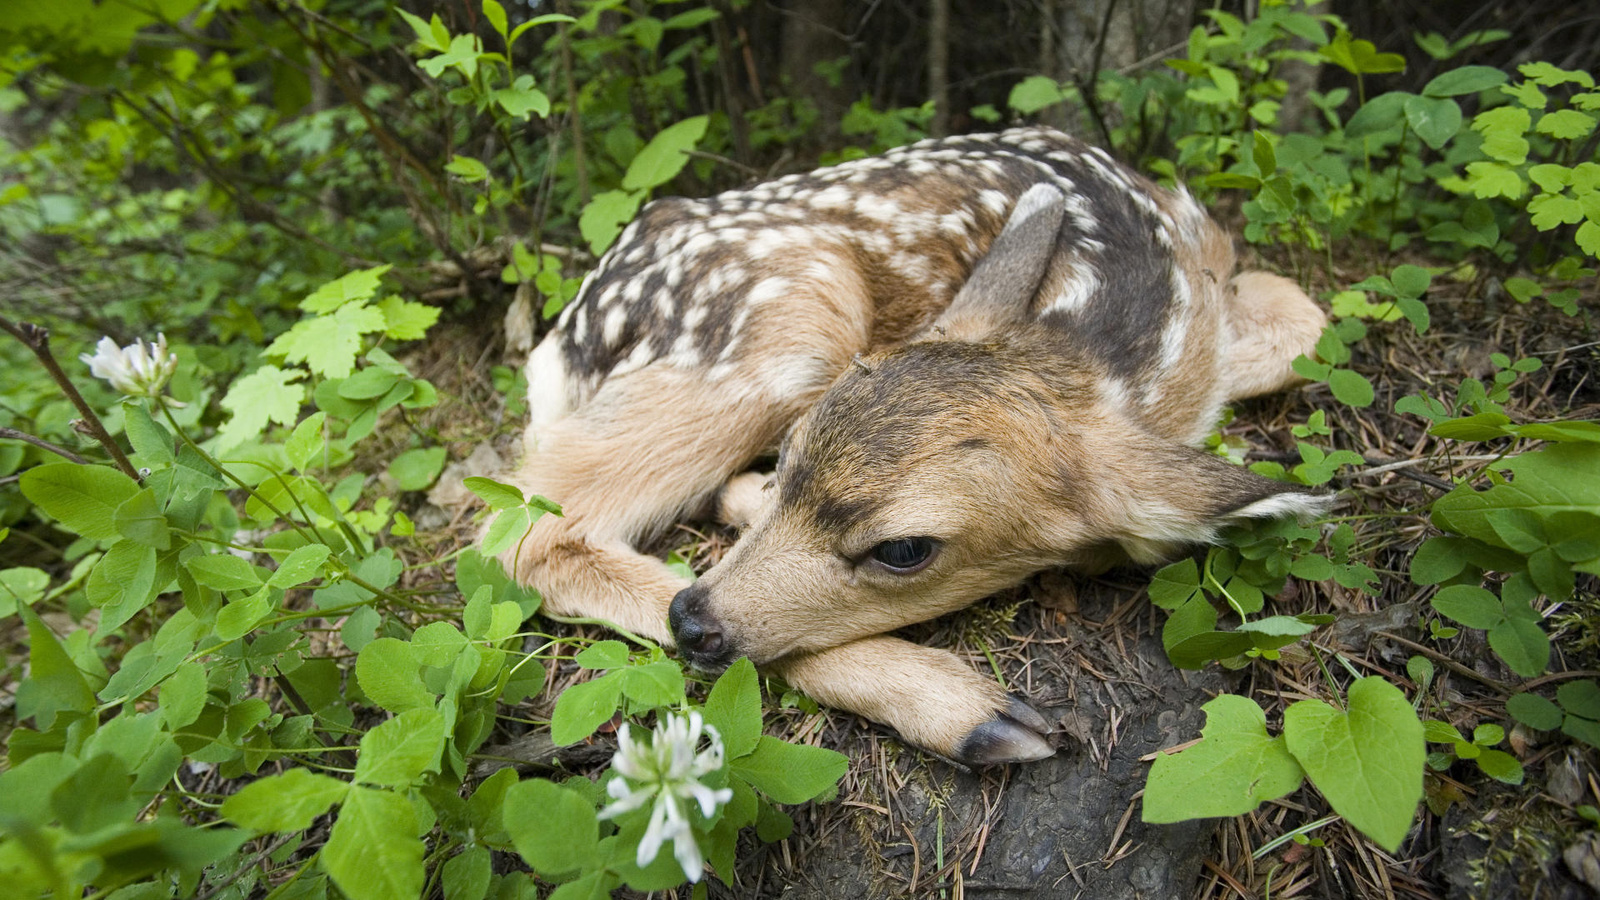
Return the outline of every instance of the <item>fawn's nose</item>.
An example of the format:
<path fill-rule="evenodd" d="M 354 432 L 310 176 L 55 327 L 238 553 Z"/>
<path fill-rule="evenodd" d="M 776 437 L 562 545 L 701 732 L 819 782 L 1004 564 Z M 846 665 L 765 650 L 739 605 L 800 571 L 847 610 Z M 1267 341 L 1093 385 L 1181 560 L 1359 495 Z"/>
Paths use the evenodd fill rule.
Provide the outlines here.
<path fill-rule="evenodd" d="M 705 611 L 707 591 L 696 583 L 680 591 L 674 598 L 669 608 L 669 625 L 681 654 L 696 668 L 712 672 L 719 671 L 727 666 L 728 642 L 725 638 L 721 624 Z"/>

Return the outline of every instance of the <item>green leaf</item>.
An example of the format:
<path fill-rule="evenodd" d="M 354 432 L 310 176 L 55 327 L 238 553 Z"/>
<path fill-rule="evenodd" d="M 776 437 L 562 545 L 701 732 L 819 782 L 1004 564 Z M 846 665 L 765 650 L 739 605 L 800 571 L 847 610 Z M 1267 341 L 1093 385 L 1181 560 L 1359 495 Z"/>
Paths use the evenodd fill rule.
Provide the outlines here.
<path fill-rule="evenodd" d="M 343 799 L 352 787 L 348 783 L 301 768 L 291 768 L 282 774 L 262 778 L 250 783 L 226 799 L 221 808 L 222 816 L 255 832 L 297 832 L 310 828 L 314 821 Z"/>
<path fill-rule="evenodd" d="M 599 194 L 592 198 L 582 211 L 579 219 L 579 229 L 591 252 L 597 257 L 603 254 L 621 232 L 624 224 L 634 217 L 645 197 L 644 191 L 631 191 L 611 190 Z"/>
<path fill-rule="evenodd" d="M 687 154 L 705 134 L 710 118 L 702 115 L 688 118 L 662 130 L 650 140 L 629 165 L 622 182 L 622 188 L 629 191 L 644 191 L 666 183 L 674 178 L 688 162 Z"/>
<path fill-rule="evenodd" d="M 1443 589 L 1431 599 L 1431 604 L 1435 610 L 1454 621 L 1471 628 L 1486 630 L 1494 627 L 1506 618 L 1500 599 L 1486 589 L 1472 585 L 1454 585 Z"/>
<path fill-rule="evenodd" d="M 1411 96 L 1406 98 L 1404 108 L 1407 119 L 1412 129 L 1433 149 L 1439 150 L 1458 132 L 1463 120 L 1460 108 L 1455 100 L 1424 96 Z"/>
<path fill-rule="evenodd" d="M 383 275 L 393 267 L 389 265 L 381 265 L 376 267 L 352 272 L 340 278 L 322 285 L 300 303 L 301 309 L 311 313 L 321 314 L 331 312 L 351 302 L 368 300 L 376 293 Z"/>
<path fill-rule="evenodd" d="M 63 527 L 88 539 L 98 541 L 118 536 L 114 515 L 118 507 L 140 491 L 138 484 L 122 473 L 108 467 L 67 463 L 54 463 L 34 467 L 21 474 L 19 485 L 26 499 L 58 521 Z"/>
<path fill-rule="evenodd" d="M 248 633 L 267 616 L 271 613 L 274 607 L 272 588 L 264 586 L 248 598 L 229 602 L 216 615 L 215 632 L 218 638 L 225 641 L 235 640 Z"/>
<path fill-rule="evenodd" d="M 551 717 L 551 739 L 558 746 L 565 746 L 586 738 L 616 713 L 620 703 L 622 686 L 621 669 L 591 681 L 576 684 L 566 689 L 558 698 Z"/>
<path fill-rule="evenodd" d="M 400 297 L 391 295 L 379 302 L 376 307 L 384 317 L 384 334 L 391 339 L 405 341 L 423 338 L 430 327 L 436 323 L 440 315 L 440 308 L 425 304 L 404 300 Z"/>
<path fill-rule="evenodd" d="M 763 734 L 752 753 L 730 762 L 732 772 L 776 802 L 791 804 L 803 803 L 819 796 L 831 789 L 848 770 L 848 758 L 832 750 L 791 744 Z"/>
<path fill-rule="evenodd" d="M 494 102 L 513 118 L 526 120 L 535 115 L 543 118 L 549 115 L 551 104 L 548 95 L 534 86 L 532 77 L 525 74 L 518 77 L 511 88 L 499 89 L 493 92 Z"/>
<path fill-rule="evenodd" d="M 1505 72 L 1497 68 L 1486 66 L 1464 66 L 1443 73 L 1431 80 L 1423 89 L 1423 95 L 1429 97 L 1449 97 L 1476 93 L 1505 83 L 1508 78 Z"/>
<path fill-rule="evenodd" d="M 755 668 L 747 658 L 741 657 L 720 676 L 709 692 L 704 709 L 705 723 L 717 728 L 721 736 L 727 759 L 737 759 L 753 751 L 758 743 L 762 728 L 762 716 L 759 684 Z"/>
<path fill-rule="evenodd" d="M 1578 110 L 1566 109 L 1548 112 L 1537 121 L 1535 130 L 1540 133 L 1549 135 L 1558 139 L 1576 139 L 1586 137 L 1595 129 L 1595 118 Z"/>
<path fill-rule="evenodd" d="M 1142 816 L 1144 822 L 1167 823 L 1196 818 L 1243 815 L 1266 801 L 1281 797 L 1297 788 L 1304 777 L 1300 765 L 1290 755 L 1283 738 L 1267 735 L 1265 714 L 1255 702 L 1241 696 L 1223 694 L 1202 706 L 1207 718 L 1200 742 L 1176 754 L 1158 753 L 1146 782 Z"/>
<path fill-rule="evenodd" d="M 1425 268 L 1408 264 L 1397 267 L 1392 274 L 1392 284 L 1400 297 L 1418 298 L 1427 292 L 1431 281 L 1431 275 Z"/>
<path fill-rule="evenodd" d="M 453 174 L 468 182 L 485 181 L 491 180 L 490 172 L 485 164 L 474 158 L 455 155 L 452 159 L 444 168 L 446 172 Z"/>
<path fill-rule="evenodd" d="M 1506 784 L 1520 785 L 1524 778 L 1524 770 L 1516 758 L 1503 751 L 1483 748 L 1476 759 L 1476 763 L 1483 772 L 1491 777 Z"/>
<path fill-rule="evenodd" d="M 284 370 L 272 365 L 265 365 L 248 375 L 235 380 L 220 404 L 233 415 L 218 431 L 218 450 L 224 452 L 260 435 L 270 421 L 287 426 L 294 424 L 305 397 L 305 387 L 295 383 L 306 375 L 299 369 Z"/>
<path fill-rule="evenodd" d="M 1053 79 L 1042 75 L 1035 75 L 1024 79 L 1013 87 L 1008 96 L 1007 106 L 1022 115 L 1030 115 L 1044 108 L 1064 100 L 1068 95 L 1061 85 Z"/>
<path fill-rule="evenodd" d="M 0 617 L 10 616 L 20 607 L 31 606 L 43 598 L 49 585 L 49 576 L 43 570 L 31 567 L 16 567 L 0 570 Z M 0 539 L 3 539 L 4 529 L 0 529 Z"/>
<path fill-rule="evenodd" d="M 114 545 L 90 573 L 85 592 L 90 603 L 102 611 L 98 629 L 103 633 L 110 633 L 148 605 L 155 595 L 158 561 L 156 549 L 124 540 Z"/>
<path fill-rule="evenodd" d="M 15 716 L 18 721 L 33 718 L 39 730 L 48 731 L 54 723 L 57 713 L 64 711 L 87 713 L 95 707 L 95 696 L 84 676 L 54 634 L 31 609 L 24 607 L 19 610 L 28 632 L 29 648 L 29 676 L 19 681 L 16 688 Z"/>
<path fill-rule="evenodd" d="M 404 788 L 416 781 L 424 772 L 437 771 L 440 754 L 446 736 L 444 716 L 434 708 L 418 708 L 403 712 L 383 723 L 363 736 L 360 742 L 354 779 L 357 783 Z"/>
<path fill-rule="evenodd" d="M 423 862 L 424 843 L 416 836 L 417 818 L 411 803 L 403 796 L 392 792 L 354 786 L 350 790 L 320 854 L 321 865 L 342 892 L 352 900 L 392 900 L 420 897 L 425 881 Z"/>
<path fill-rule="evenodd" d="M 441 869 L 441 883 L 445 900 L 484 900 L 493 876 L 491 854 L 487 848 L 477 845 L 470 845 L 459 854 L 449 859 Z"/>
<path fill-rule="evenodd" d="M 312 461 L 323 452 L 326 446 L 323 430 L 327 414 L 319 410 L 301 421 L 294 429 L 284 446 L 284 453 L 291 467 L 302 472 L 309 468 Z"/>
<path fill-rule="evenodd" d="M 388 471 L 402 491 L 420 491 L 430 487 L 438 477 L 446 460 L 446 447 L 416 448 L 400 453 L 390 464 Z"/>
<path fill-rule="evenodd" d="M 308 544 L 293 551 L 282 561 L 267 582 L 271 587 L 284 588 L 294 587 L 319 576 L 323 565 L 330 556 L 330 549 L 324 544 Z"/>
<path fill-rule="evenodd" d="M 1562 711 L 1556 704 L 1545 698 L 1533 693 L 1524 692 L 1512 695 L 1506 702 L 1507 713 L 1518 722 L 1531 728 L 1547 731 L 1559 728 L 1562 723 Z"/>
<path fill-rule="evenodd" d="M 334 312 L 303 320 L 273 342 L 266 351 L 269 355 L 280 356 L 288 363 L 303 363 L 313 372 L 325 378 L 345 378 L 352 372 L 361 350 L 365 334 L 384 331 L 387 326 L 386 317 L 380 309 L 361 303 L 352 303 L 338 307 Z"/>
<path fill-rule="evenodd" d="M 1171 611 L 1176 610 L 1191 600 L 1200 589 L 1200 580 L 1196 560 L 1189 558 L 1166 566 L 1156 572 L 1148 588 L 1148 596 L 1156 606 Z M 1214 621 L 1207 628 L 1214 626 Z"/>
<path fill-rule="evenodd" d="M 173 435 L 163 426 L 155 422 L 143 403 L 127 403 L 123 405 L 124 411 L 124 429 L 135 452 L 146 466 L 156 467 L 171 465 L 175 460 Z"/>
<path fill-rule="evenodd" d="M 496 0 L 483 0 L 482 7 L 485 18 L 503 39 L 508 35 L 508 24 L 507 15 L 503 6 Z"/>
<path fill-rule="evenodd" d="M 161 685 L 158 694 L 158 700 L 163 720 L 168 730 L 175 732 L 192 723 L 199 717 L 205 706 L 208 693 L 207 674 L 203 664 L 198 661 L 190 661 L 181 664 Z"/>
<path fill-rule="evenodd" d="M 256 590 L 264 583 L 256 568 L 245 560 L 227 553 L 213 553 L 189 558 L 183 564 L 198 584 L 218 590 Z"/>
<path fill-rule="evenodd" d="M 521 491 L 514 486 L 496 481 L 482 476 L 471 476 L 463 479 L 463 485 L 487 504 L 491 509 L 504 510 L 524 505 L 525 499 Z"/>
<path fill-rule="evenodd" d="M 1566 712 L 1590 719 L 1600 720 L 1600 686 L 1591 680 L 1570 681 L 1557 689 L 1557 700 Z"/>
<path fill-rule="evenodd" d="M 1540 675 L 1548 668 L 1551 651 L 1549 640 L 1538 622 L 1520 618 L 1507 618 L 1488 630 L 1488 639 L 1491 647 L 1514 672 L 1525 677 L 1534 677 Z"/>
<path fill-rule="evenodd" d="M 1434 502 L 1433 522 L 1442 529 L 1472 537 L 1496 547 L 1508 547 L 1489 521 L 1494 510 L 1513 508 L 1527 510 L 1543 520 L 1564 511 L 1600 515 L 1600 445 L 1586 442 L 1553 443 L 1497 464 L 1515 476 L 1514 481 L 1502 481 L 1481 492 L 1465 484 Z"/>
<path fill-rule="evenodd" d="M 1405 115 L 1404 107 L 1406 99 L 1413 95 L 1402 92 L 1389 92 L 1372 99 L 1360 107 L 1345 124 L 1345 134 L 1352 138 L 1361 138 L 1379 133 L 1399 125 Z"/>
<path fill-rule="evenodd" d="M 612 669 L 627 665 L 629 657 L 626 645 L 616 640 L 602 640 L 586 648 L 575 655 L 574 660 L 580 667 L 588 669 Z"/>
<path fill-rule="evenodd" d="M 408 642 L 385 637 L 373 640 L 361 649 L 357 657 L 356 676 L 363 693 L 376 704 L 393 712 L 403 712 L 410 709 L 433 707 L 437 697 L 422 684 L 415 650 Z"/>
<path fill-rule="evenodd" d="M 1350 369 L 1332 369 L 1327 376 L 1327 383 L 1335 398 L 1346 405 L 1362 408 L 1370 406 L 1375 398 L 1374 388 L 1366 377 Z"/>
<path fill-rule="evenodd" d="M 519 781 L 508 788 L 505 795 L 502 820 L 518 853 L 537 873 L 555 875 L 592 866 L 598 859 L 598 822 L 593 804 L 582 795 L 543 779 Z"/>
<path fill-rule="evenodd" d="M 1341 712 L 1319 700 L 1301 700 L 1285 711 L 1284 734 L 1289 750 L 1338 814 L 1389 852 L 1395 852 L 1408 832 L 1423 791 L 1422 776 L 1426 750 L 1421 723 L 1403 692 L 1378 676 L 1359 679 L 1348 691 L 1348 712 Z"/>

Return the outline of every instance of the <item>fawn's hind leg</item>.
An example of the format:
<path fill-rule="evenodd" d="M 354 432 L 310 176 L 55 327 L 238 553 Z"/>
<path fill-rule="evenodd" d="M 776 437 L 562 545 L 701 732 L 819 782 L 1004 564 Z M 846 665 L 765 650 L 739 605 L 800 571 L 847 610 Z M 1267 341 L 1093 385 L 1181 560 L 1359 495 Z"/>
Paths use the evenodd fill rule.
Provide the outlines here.
<path fill-rule="evenodd" d="M 751 393 L 732 396 L 699 373 L 659 365 L 612 379 L 576 411 L 531 429 L 527 453 L 512 483 L 563 505 L 564 516 L 543 516 L 502 559 L 517 580 L 542 592 L 546 610 L 557 615 L 600 618 L 649 639 L 670 643 L 666 612 L 672 597 L 688 583 L 658 560 L 639 553 L 634 544 L 700 506 L 772 442 L 791 413 L 783 403 Z"/>
<path fill-rule="evenodd" d="M 1223 363 L 1228 399 L 1239 399 L 1274 392 L 1304 382 L 1291 368 L 1292 361 L 1301 354 L 1311 354 L 1326 324 L 1326 314 L 1292 280 L 1262 271 L 1246 271 L 1238 274 L 1228 283 L 1226 328 L 1228 346 Z"/>

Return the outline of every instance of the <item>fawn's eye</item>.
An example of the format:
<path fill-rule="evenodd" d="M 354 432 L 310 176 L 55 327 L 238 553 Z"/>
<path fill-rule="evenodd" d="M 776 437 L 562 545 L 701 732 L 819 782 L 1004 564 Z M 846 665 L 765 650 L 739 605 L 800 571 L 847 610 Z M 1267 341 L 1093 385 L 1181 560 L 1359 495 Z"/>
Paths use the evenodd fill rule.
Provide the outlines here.
<path fill-rule="evenodd" d="M 912 574 L 925 568 L 937 554 L 940 544 L 932 538 L 922 537 L 914 537 L 883 542 L 873 547 L 869 554 L 873 560 L 895 574 Z"/>

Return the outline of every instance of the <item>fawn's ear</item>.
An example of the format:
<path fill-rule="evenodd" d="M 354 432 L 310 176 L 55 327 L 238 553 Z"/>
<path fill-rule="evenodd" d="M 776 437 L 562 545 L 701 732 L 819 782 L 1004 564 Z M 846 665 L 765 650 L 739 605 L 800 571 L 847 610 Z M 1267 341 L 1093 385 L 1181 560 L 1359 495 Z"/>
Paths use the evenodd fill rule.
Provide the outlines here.
<path fill-rule="evenodd" d="M 948 307 L 934 323 L 934 331 L 944 333 L 959 326 L 964 333 L 983 333 L 995 326 L 1022 318 L 1037 291 L 1055 251 L 1060 227 L 1065 212 L 1066 196 L 1060 188 L 1048 183 L 1039 183 L 1027 190 L 1016 202 L 1004 228 L 991 244 L 986 255 L 978 261 L 965 284 Z"/>
<path fill-rule="evenodd" d="M 1224 528 L 1247 520 L 1283 518 L 1312 519 L 1325 514 L 1335 498 L 1303 486 L 1270 480 L 1206 452 L 1176 444 L 1164 444 L 1127 454 L 1107 472 L 1106 516 L 1112 533 L 1104 536 L 1116 542 L 1134 562 L 1145 564 L 1166 561 L 1187 545 L 1214 543 Z"/>

